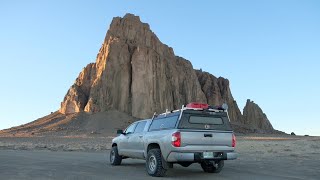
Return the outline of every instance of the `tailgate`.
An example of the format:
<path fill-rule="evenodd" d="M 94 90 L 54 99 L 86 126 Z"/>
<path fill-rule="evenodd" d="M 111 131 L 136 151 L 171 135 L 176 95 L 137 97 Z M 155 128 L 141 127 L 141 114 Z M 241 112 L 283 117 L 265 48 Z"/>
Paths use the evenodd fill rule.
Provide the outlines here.
<path fill-rule="evenodd" d="M 207 131 L 203 130 L 205 131 L 181 131 L 181 147 L 190 146 L 227 146 L 232 147 L 232 131 Z"/>

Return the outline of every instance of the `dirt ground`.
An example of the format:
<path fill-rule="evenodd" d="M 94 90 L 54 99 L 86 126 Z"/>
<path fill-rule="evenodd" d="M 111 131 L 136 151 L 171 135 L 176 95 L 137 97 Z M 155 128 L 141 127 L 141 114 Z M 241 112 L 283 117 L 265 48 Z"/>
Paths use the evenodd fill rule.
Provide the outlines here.
<path fill-rule="evenodd" d="M 0 137 L 0 167 L 1 177 L 7 179 L 59 179 L 63 177 L 70 179 L 132 179 L 132 177 L 139 177 L 136 179 L 146 179 L 150 178 L 145 174 L 144 161 L 136 160 L 124 160 L 124 167 L 113 167 L 108 164 L 108 154 L 112 137 L 68 136 L 66 137 Z M 178 165 L 169 173 L 169 178 L 184 178 L 182 179 L 194 178 L 209 179 L 213 177 L 221 179 L 317 179 L 320 174 L 320 137 L 278 136 L 262 136 L 252 135 L 250 136 L 238 136 L 236 149 L 239 154 L 239 159 L 232 161 L 226 161 L 224 171 L 218 175 L 209 175 L 202 172 L 198 164 L 195 164 L 188 168 L 183 168 Z"/>
<path fill-rule="evenodd" d="M 285 156 L 296 158 L 314 158 L 320 156 L 320 137 L 291 136 L 285 135 L 279 136 L 275 135 L 273 136 L 267 135 L 263 136 L 262 135 L 254 135 L 237 136 L 237 143 L 236 150 L 241 154 L 247 154 L 261 158 Z M 83 135 L 79 136 L 67 136 L 49 137 L 45 136 L 33 137 L 0 137 L 0 150 L 40 150 L 63 151 L 102 151 L 110 149 L 111 143 L 113 136 L 108 136 L 104 137 L 93 135 Z"/>

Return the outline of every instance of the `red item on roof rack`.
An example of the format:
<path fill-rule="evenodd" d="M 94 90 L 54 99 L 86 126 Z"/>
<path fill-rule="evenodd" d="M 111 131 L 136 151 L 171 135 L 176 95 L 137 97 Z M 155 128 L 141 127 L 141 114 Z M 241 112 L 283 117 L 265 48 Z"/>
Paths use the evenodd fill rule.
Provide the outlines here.
<path fill-rule="evenodd" d="M 193 102 L 186 105 L 187 108 L 197 108 L 208 109 L 209 107 L 209 105 L 207 104 Z"/>

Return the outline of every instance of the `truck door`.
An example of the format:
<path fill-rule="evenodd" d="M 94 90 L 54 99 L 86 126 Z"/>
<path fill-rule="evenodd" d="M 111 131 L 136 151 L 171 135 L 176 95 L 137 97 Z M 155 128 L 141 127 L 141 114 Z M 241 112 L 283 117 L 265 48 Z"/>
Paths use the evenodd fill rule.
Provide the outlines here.
<path fill-rule="evenodd" d="M 118 151 L 119 149 L 119 154 L 126 156 L 130 156 L 131 154 L 130 148 L 131 146 L 129 143 L 129 141 L 133 135 L 134 133 L 134 131 L 136 127 L 137 123 L 134 123 L 129 126 L 128 127 L 124 132 L 124 135 L 120 135 L 123 136 L 121 140 L 120 142 L 119 140 Z"/>
<path fill-rule="evenodd" d="M 143 134 L 145 133 L 144 131 L 147 121 L 142 121 L 138 123 L 133 134 L 129 137 L 128 143 L 130 154 L 131 156 L 142 159 L 144 158 L 144 149 Z"/>

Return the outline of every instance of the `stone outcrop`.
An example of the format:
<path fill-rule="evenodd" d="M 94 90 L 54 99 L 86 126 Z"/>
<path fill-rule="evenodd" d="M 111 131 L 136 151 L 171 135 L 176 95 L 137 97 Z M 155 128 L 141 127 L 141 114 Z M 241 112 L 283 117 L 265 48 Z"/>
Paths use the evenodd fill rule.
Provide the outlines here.
<path fill-rule="evenodd" d="M 244 123 L 241 112 L 240 111 L 237 104 L 232 95 L 231 92 L 229 84 L 229 80 L 221 77 L 217 78 L 211 74 L 207 72 L 204 72 L 200 70 L 196 70 L 197 75 L 202 89 L 207 99 L 207 103 L 210 104 L 216 105 L 220 105 L 224 103 L 227 103 L 229 107 L 228 111 L 230 119 L 232 123 Z"/>
<path fill-rule="evenodd" d="M 90 63 L 85 67 L 79 75 L 75 82 L 68 91 L 62 103 L 61 104 L 60 112 L 64 114 L 69 114 L 83 111 L 85 107 L 87 104 L 89 95 L 93 84 L 93 80 L 96 75 L 96 64 L 94 63 Z"/>
<path fill-rule="evenodd" d="M 114 18 L 110 26 L 103 44 L 97 56 L 96 63 L 90 64 L 81 72 L 74 85 L 70 88 L 61 105 L 60 112 L 66 114 L 84 111 L 89 112 L 97 112 L 115 109 L 129 114 L 135 117 L 144 118 L 148 118 L 155 112 L 162 112 L 168 109 L 178 109 L 182 105 L 192 101 L 203 102 L 207 102 L 205 95 L 202 91 L 195 71 L 190 62 L 180 57 L 174 55 L 173 49 L 162 43 L 150 29 L 148 24 L 142 23 L 138 17 L 131 14 L 128 14 L 122 18 Z"/>
<path fill-rule="evenodd" d="M 232 123 L 250 126 L 252 122 L 254 128 L 271 130 L 273 129 L 269 121 L 258 106 L 249 102 L 245 110 L 245 116 L 242 115 L 235 100 L 232 96 L 228 80 L 221 77 L 217 78 L 209 73 L 198 70 L 194 70 L 192 64 L 187 60 L 181 57 L 176 56 L 172 48 L 162 43 L 154 33 L 150 29 L 149 25 L 141 22 L 139 17 L 131 14 L 126 14 L 123 18 L 117 17 L 113 19 L 96 59 L 96 62 L 86 66 L 79 75 L 75 82 L 68 91 L 61 105 L 60 112 L 64 114 L 71 114 L 79 112 L 89 112 L 91 113 L 102 112 L 109 110 L 117 110 L 138 118 L 150 118 L 154 112 L 163 112 L 167 109 L 171 110 L 180 108 L 181 106 L 190 102 L 198 102 L 207 103 L 213 105 L 220 105 L 226 102 L 229 106 L 229 115 Z"/>
<path fill-rule="evenodd" d="M 274 132 L 273 126 L 271 124 L 268 119 L 266 115 L 258 105 L 249 99 L 248 99 L 243 111 L 243 116 L 245 123 L 245 124 L 249 125 L 253 130 L 254 128 L 257 132 L 261 131 L 266 132 Z"/>

